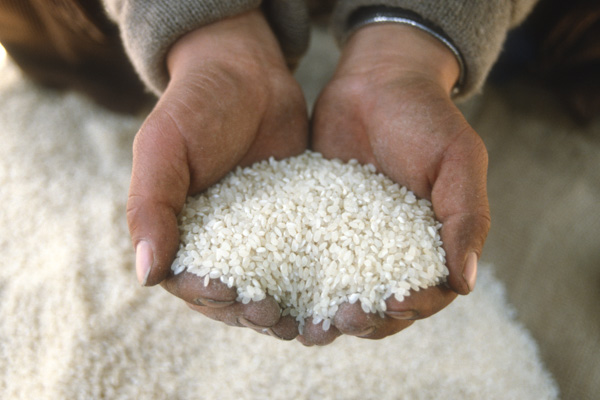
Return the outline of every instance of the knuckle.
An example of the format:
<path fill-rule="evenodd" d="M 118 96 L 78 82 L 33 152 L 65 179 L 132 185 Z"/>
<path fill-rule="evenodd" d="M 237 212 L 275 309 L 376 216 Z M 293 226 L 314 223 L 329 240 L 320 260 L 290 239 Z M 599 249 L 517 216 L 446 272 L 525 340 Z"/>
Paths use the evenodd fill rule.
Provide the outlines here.
<path fill-rule="evenodd" d="M 128 225 L 129 230 L 132 235 L 137 232 L 140 221 L 140 218 L 138 218 L 142 205 L 143 200 L 139 195 L 130 194 L 127 201 L 126 210 L 126 218 Z"/>

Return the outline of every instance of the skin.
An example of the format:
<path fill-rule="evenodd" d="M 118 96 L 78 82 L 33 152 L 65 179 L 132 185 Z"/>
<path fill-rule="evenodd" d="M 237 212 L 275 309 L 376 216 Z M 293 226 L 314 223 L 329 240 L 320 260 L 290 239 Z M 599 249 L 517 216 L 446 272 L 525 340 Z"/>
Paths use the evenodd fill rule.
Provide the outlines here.
<path fill-rule="evenodd" d="M 236 291 L 215 280 L 204 286 L 204 279 L 188 273 L 173 276 L 169 270 L 179 245 L 176 216 L 181 211 L 187 195 L 199 193 L 216 182 L 237 165 L 248 165 L 271 156 L 282 158 L 300 154 L 307 146 L 308 119 L 301 91 L 287 67 L 277 42 L 261 12 L 254 11 L 201 28 L 181 38 L 168 53 L 169 85 L 135 138 L 133 168 L 128 205 L 128 221 L 137 256 L 138 277 L 145 286 L 160 284 L 172 294 L 182 299 L 194 310 L 230 325 L 248 327 L 260 333 L 287 340 L 296 338 L 305 345 L 327 345 L 343 334 L 378 339 L 394 334 L 444 308 L 459 294 L 469 294 L 474 282 L 467 283 L 463 271 L 468 254 L 480 254 L 489 226 L 489 210 L 486 193 L 487 154 L 483 143 L 451 101 L 450 92 L 458 76 L 458 66 L 452 54 L 434 39 L 414 28 L 387 24 L 364 27 L 357 31 L 344 47 L 337 71 L 316 104 L 312 124 L 312 148 L 330 158 L 355 159 L 373 164 L 392 179 L 432 202 L 437 218 L 443 223 L 442 234 L 450 274 L 447 284 L 412 293 L 401 303 L 389 298 L 386 318 L 363 312 L 359 304 L 341 306 L 328 332 L 307 321 L 304 333 L 299 336 L 297 325 L 290 317 L 280 318 L 280 308 L 272 298 L 245 305 L 235 302 Z M 143 261 L 152 265 L 148 273 L 139 268 Z M 149 256 L 140 248 L 150 249 Z"/>
<path fill-rule="evenodd" d="M 468 124 L 451 99 L 450 94 L 459 74 L 458 64 L 452 53 L 435 39 L 415 28 L 393 24 L 366 26 L 355 33 L 345 45 L 335 74 L 320 96 L 314 108 L 312 147 L 328 158 L 357 159 L 363 163 L 371 163 L 390 178 L 414 191 L 418 196 L 432 201 L 436 217 L 444 224 L 441 233 L 450 273 L 447 284 L 414 292 L 401 303 L 392 298 L 387 300 L 386 318 L 363 313 L 358 303 L 341 307 L 334 319 L 335 329 L 328 336 L 308 331 L 299 339 L 305 343 L 326 344 L 343 334 L 378 340 L 403 330 L 416 320 L 429 317 L 444 308 L 459 294 L 469 294 L 474 283 L 466 281 L 463 272 L 469 253 L 480 255 L 490 224 L 489 209 L 486 190 L 487 154 L 483 141 Z"/>
<path fill-rule="evenodd" d="M 172 277 L 170 266 L 180 245 L 176 219 L 188 195 L 199 193 L 216 182 L 238 165 L 245 166 L 272 156 L 279 159 L 301 154 L 307 147 L 308 121 L 306 105 L 300 88 L 287 67 L 279 46 L 264 17 L 258 10 L 216 23 L 192 32 L 178 40 L 168 54 L 167 64 L 170 75 L 169 85 L 136 136 L 133 148 L 133 169 L 127 208 L 127 219 L 138 262 L 143 259 L 152 265 L 148 273 L 138 270 L 138 277 L 143 284 L 149 286 L 160 284 L 167 290 L 187 302 L 190 307 L 210 317 L 232 325 L 251 326 L 263 333 L 264 328 L 274 329 L 275 335 L 291 339 L 298 334 L 295 325 L 290 334 L 289 321 L 280 318 L 280 309 L 272 298 L 246 305 L 235 303 L 236 291 L 215 280 L 205 287 L 201 278 L 187 273 Z M 153 251 L 151 256 L 140 256 L 140 243 L 144 243 Z"/>

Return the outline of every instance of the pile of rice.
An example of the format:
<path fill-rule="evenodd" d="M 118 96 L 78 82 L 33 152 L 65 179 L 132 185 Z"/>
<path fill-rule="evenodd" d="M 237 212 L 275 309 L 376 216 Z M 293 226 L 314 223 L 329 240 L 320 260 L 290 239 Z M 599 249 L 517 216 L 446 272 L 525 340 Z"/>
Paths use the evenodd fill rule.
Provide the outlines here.
<path fill-rule="evenodd" d="M 237 287 L 238 301 L 246 304 L 272 296 L 282 307 L 282 315 L 291 315 L 299 322 L 301 333 L 306 318 L 312 317 L 315 324 L 323 322 L 322 329 L 327 330 L 340 304 L 359 302 L 365 312 L 382 314 L 386 309 L 385 300 L 393 295 L 399 302 L 409 295 L 409 291 L 436 285 L 444 281 L 448 273 L 439 232 L 441 224 L 436 221 L 429 201 L 416 198 L 414 194 L 376 171 L 372 165 L 361 165 L 356 161 L 327 160 L 317 153 L 308 151 L 299 156 L 280 161 L 270 159 L 246 168 L 238 168 L 217 184 L 198 196 L 189 197 L 179 219 L 181 245 L 172 267 L 175 274 L 187 271 L 208 280 L 218 278 L 230 287 Z"/>

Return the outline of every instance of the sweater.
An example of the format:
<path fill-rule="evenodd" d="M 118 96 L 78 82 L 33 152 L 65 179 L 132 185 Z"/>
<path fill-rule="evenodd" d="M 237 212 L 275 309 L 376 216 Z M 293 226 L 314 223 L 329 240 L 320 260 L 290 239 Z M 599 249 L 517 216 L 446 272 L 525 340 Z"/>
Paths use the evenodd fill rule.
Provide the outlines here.
<path fill-rule="evenodd" d="M 261 6 L 279 41 L 289 65 L 295 65 L 307 49 L 309 40 L 309 12 L 306 0 L 188 0 L 177 1 L 155 0 L 102 0 L 109 15 L 119 26 L 126 51 L 140 77 L 150 90 L 159 95 L 165 88 L 169 80 L 165 61 L 168 50 L 175 41 L 186 33 L 216 21 L 246 12 Z M 331 29 L 338 42 L 342 44 L 349 29 L 348 19 L 355 11 L 363 7 L 381 5 L 399 8 L 417 14 L 423 20 L 435 26 L 457 47 L 465 65 L 465 75 L 459 98 L 466 98 L 480 90 L 490 70 L 502 49 L 502 45 L 509 30 L 523 21 L 535 4 L 537 0 L 495 0 L 485 1 L 449 0 L 442 3 L 434 0 L 338 0 L 335 4 L 331 19 Z"/>

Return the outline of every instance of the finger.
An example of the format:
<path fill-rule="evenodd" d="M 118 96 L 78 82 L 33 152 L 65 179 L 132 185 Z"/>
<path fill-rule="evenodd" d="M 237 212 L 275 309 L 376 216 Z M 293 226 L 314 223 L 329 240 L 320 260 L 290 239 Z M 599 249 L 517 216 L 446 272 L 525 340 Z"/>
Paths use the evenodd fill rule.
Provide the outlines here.
<path fill-rule="evenodd" d="M 261 331 L 266 328 L 270 328 L 274 326 L 279 322 L 281 314 L 280 307 L 272 297 L 268 297 L 264 299 L 256 302 L 252 301 L 247 304 L 236 302 L 230 306 L 218 308 L 202 305 L 187 303 L 189 307 L 212 319 L 220 321 L 232 326 L 248 327 L 254 330 Z"/>
<path fill-rule="evenodd" d="M 287 341 L 295 339 L 299 334 L 297 321 L 289 315 L 280 318 L 276 324 L 272 326 L 270 334 L 275 337 Z"/>
<path fill-rule="evenodd" d="M 167 277 L 171 264 L 179 247 L 179 234 L 177 226 L 177 216 L 184 204 L 189 186 L 189 173 L 187 165 L 185 145 L 177 133 L 177 129 L 168 119 L 163 117 L 159 111 L 155 111 L 148 118 L 136 136 L 133 148 L 133 167 L 127 207 L 127 219 L 131 237 L 136 253 L 136 271 L 140 284 L 150 286 L 157 284 Z"/>
<path fill-rule="evenodd" d="M 455 299 L 458 294 L 443 284 L 418 291 L 411 291 L 409 296 L 406 296 L 401 303 L 392 296 L 386 300 L 386 307 L 385 315 L 396 320 L 409 321 L 427 318 L 443 309 Z"/>
<path fill-rule="evenodd" d="M 446 263 L 449 270 L 448 285 L 459 294 L 467 294 L 474 289 L 477 271 L 477 263 L 490 227 L 490 214 L 486 186 L 487 167 L 488 163 L 487 152 L 482 141 L 473 130 L 466 130 L 464 134 L 460 135 L 445 152 L 441 163 L 440 170 L 432 189 L 432 200 L 434 211 L 437 217 L 442 223 L 441 236 L 446 254 Z"/>
<path fill-rule="evenodd" d="M 295 339 L 299 334 L 297 321 L 293 317 L 289 316 L 280 317 L 278 321 L 272 326 L 268 327 L 257 325 L 243 317 L 237 319 L 237 323 L 254 330 L 255 331 L 264 335 L 267 335 L 280 340 L 289 341 Z"/>
<path fill-rule="evenodd" d="M 268 298 L 260 302 L 252 302 L 247 305 L 237 303 L 233 306 L 229 307 L 215 307 L 211 304 L 206 305 L 198 304 L 186 303 L 190 308 L 212 319 L 223 322 L 231 326 L 246 327 L 254 330 L 259 333 L 271 336 L 278 339 L 287 341 L 292 340 L 298 336 L 298 324 L 294 318 L 290 316 L 279 317 L 280 311 L 279 307 L 272 298 Z"/>
<path fill-rule="evenodd" d="M 348 335 L 371 339 L 380 339 L 396 333 L 411 325 L 415 321 L 409 320 L 399 320 L 388 317 L 381 317 L 375 313 L 365 313 L 359 303 L 349 304 L 351 303 L 343 303 L 340 306 L 334 318 L 334 325 L 341 332 Z"/>
<path fill-rule="evenodd" d="M 221 308 L 211 308 L 203 305 L 199 305 L 191 303 L 186 302 L 185 304 L 192 310 L 201 314 L 213 320 L 225 323 L 227 325 L 237 327 L 245 327 L 239 323 L 236 316 L 232 316 L 231 312 L 222 310 Z"/>
<path fill-rule="evenodd" d="M 341 303 L 334 317 L 334 326 L 343 334 L 354 336 L 362 336 L 371 334 L 377 327 L 381 320 L 371 313 L 365 313 L 358 302 L 353 304 L 347 303 Z"/>
<path fill-rule="evenodd" d="M 387 316 L 382 319 L 377 328 L 371 333 L 367 335 L 360 336 L 361 338 L 368 339 L 377 340 L 382 339 L 395 334 L 403 330 L 412 325 L 416 321 L 412 320 L 397 320 Z"/>
<path fill-rule="evenodd" d="M 264 299 L 256 302 L 252 301 L 247 304 L 237 303 L 233 307 L 241 310 L 241 314 L 245 321 L 259 328 L 274 326 L 279 320 L 281 316 L 281 310 L 278 303 L 270 296 L 268 296 Z"/>
<path fill-rule="evenodd" d="M 298 336 L 299 341 L 306 346 L 310 346 L 314 345 L 323 346 L 331 343 L 338 337 L 343 334 L 333 325 L 329 326 L 327 330 L 323 329 L 324 320 L 315 325 L 313 322 L 313 317 L 306 319 L 302 335 Z"/>
<path fill-rule="evenodd" d="M 353 304 L 347 303 L 341 304 L 334 318 L 334 325 L 343 334 L 365 338 L 369 338 L 376 339 L 384 337 L 397 332 L 412 324 L 413 321 L 407 321 L 395 320 L 388 317 L 383 318 L 375 313 L 365 313 L 358 302 Z"/>
<path fill-rule="evenodd" d="M 237 295 L 236 288 L 230 288 L 218 279 L 208 279 L 208 285 L 205 285 L 205 278 L 186 271 L 176 275 L 171 275 L 161 283 L 162 287 L 172 294 L 182 299 L 187 302 L 201 306 L 216 308 L 221 308 L 234 305 Z"/>

